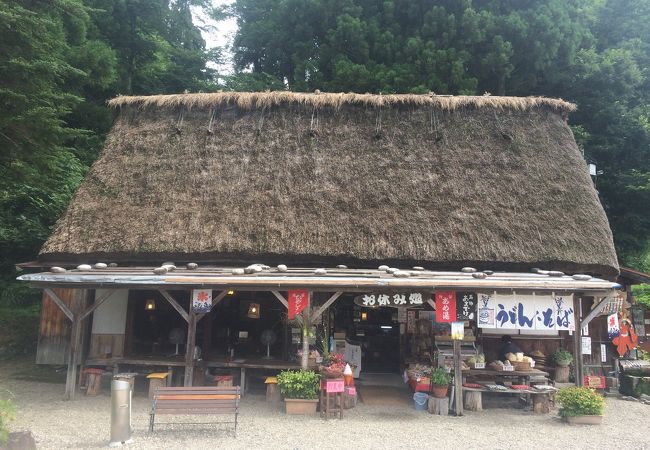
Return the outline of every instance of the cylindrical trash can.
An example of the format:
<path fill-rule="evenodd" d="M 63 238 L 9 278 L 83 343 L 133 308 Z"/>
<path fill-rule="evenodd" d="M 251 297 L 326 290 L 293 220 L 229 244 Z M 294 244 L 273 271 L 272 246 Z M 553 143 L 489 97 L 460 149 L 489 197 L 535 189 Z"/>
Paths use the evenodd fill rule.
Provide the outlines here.
<path fill-rule="evenodd" d="M 111 385 L 111 421 L 110 446 L 118 446 L 132 442 L 131 435 L 131 387 L 129 381 L 119 380 L 112 380 Z"/>
<path fill-rule="evenodd" d="M 427 405 L 429 396 L 427 393 L 421 392 L 415 392 L 413 396 L 415 407 L 416 410 L 420 410 L 422 411 L 427 409 Z"/>

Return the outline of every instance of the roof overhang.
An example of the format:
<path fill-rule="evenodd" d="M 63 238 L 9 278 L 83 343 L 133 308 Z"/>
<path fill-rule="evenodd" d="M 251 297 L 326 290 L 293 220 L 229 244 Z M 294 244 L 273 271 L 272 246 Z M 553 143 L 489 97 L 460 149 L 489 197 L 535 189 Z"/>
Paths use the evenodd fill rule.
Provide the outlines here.
<path fill-rule="evenodd" d="M 591 295 L 602 295 L 621 288 L 620 284 L 601 279 L 582 276 L 553 276 L 537 273 L 498 272 L 480 278 L 476 273 L 425 271 L 408 271 L 408 277 L 403 272 L 400 277 L 378 270 L 350 269 L 326 269 L 326 274 L 315 274 L 313 269 L 292 269 L 284 273 L 273 269 L 251 274 L 235 275 L 232 268 L 203 268 L 195 270 L 178 269 L 161 275 L 153 274 L 153 268 L 117 268 L 95 269 L 89 271 L 71 270 L 61 273 L 46 272 L 23 275 L 17 278 L 38 287 L 159 289 L 180 290 L 198 288 L 253 290 L 274 290 L 307 289 L 315 291 L 375 292 L 382 291 L 411 290 L 423 291 L 448 289 L 452 290 L 491 291 L 495 290 L 522 291 L 549 291 L 583 293 Z"/>

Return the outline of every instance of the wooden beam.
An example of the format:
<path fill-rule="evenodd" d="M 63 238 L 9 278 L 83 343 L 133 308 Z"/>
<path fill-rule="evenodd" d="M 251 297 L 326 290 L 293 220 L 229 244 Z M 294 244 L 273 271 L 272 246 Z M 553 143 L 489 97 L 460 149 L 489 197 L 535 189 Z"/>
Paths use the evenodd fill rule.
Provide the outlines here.
<path fill-rule="evenodd" d="M 49 288 L 45 288 L 44 291 L 54 302 L 68 318 L 69 320 L 74 321 L 74 314 L 65 303 L 53 290 Z"/>
<path fill-rule="evenodd" d="M 302 312 L 302 319 L 303 317 L 302 326 L 303 326 L 302 333 L 302 350 L 303 352 L 301 360 L 301 368 L 306 371 L 309 367 L 309 337 L 310 325 L 311 303 L 313 295 L 313 292 L 309 291 L 308 296 L 308 300 L 307 304 L 305 308 Z"/>
<path fill-rule="evenodd" d="M 185 321 L 189 323 L 189 316 L 188 314 L 176 301 L 166 290 L 160 289 L 158 291 L 170 304 L 181 316 Z"/>
<path fill-rule="evenodd" d="M 212 303 L 211 309 L 208 313 L 202 314 L 197 315 L 197 322 L 201 320 L 202 318 L 211 313 L 215 306 L 220 303 L 227 294 L 229 290 L 222 290 L 217 296 L 213 298 Z"/>
<path fill-rule="evenodd" d="M 428 299 L 427 302 L 432 308 L 434 311 L 436 308 L 435 303 L 432 299 Z"/>
<path fill-rule="evenodd" d="M 583 360 L 581 349 L 582 327 L 576 325 L 576 329 L 573 331 L 574 345 L 575 369 L 575 385 L 582 388 L 583 382 L 582 378 Z M 573 301 L 574 317 L 577 317 L 576 323 L 583 323 L 580 319 L 580 309 L 581 299 L 576 294 Z"/>
<path fill-rule="evenodd" d="M 461 347 L 460 341 L 456 339 L 453 342 L 453 353 L 454 375 L 454 390 L 455 416 L 463 416 L 463 405 L 462 386 Z"/>
<path fill-rule="evenodd" d="M 276 298 L 288 309 L 288 303 L 287 301 L 282 294 L 278 291 L 271 291 Z"/>
<path fill-rule="evenodd" d="M 82 312 L 80 315 L 80 319 L 83 320 L 97 309 L 102 304 L 115 293 L 115 290 L 110 290 L 103 295 L 98 299 L 96 298 L 93 304 Z"/>
<path fill-rule="evenodd" d="M 188 324 L 187 347 L 186 345 L 185 363 L 184 386 L 192 387 L 193 383 L 194 363 L 194 354 L 196 338 L 196 331 L 197 317 L 190 307 Z"/>
<path fill-rule="evenodd" d="M 580 325 L 581 330 L 587 325 L 596 317 L 600 314 L 607 305 L 612 296 L 611 295 L 607 295 L 597 304 L 594 307 L 585 318 L 581 320 Z"/>
<path fill-rule="evenodd" d="M 324 311 L 328 309 L 343 293 L 344 292 L 336 292 L 322 305 L 318 308 L 318 309 L 311 317 L 311 321 L 314 322 L 324 313 Z"/>
<path fill-rule="evenodd" d="M 83 320 L 81 319 L 80 314 L 72 315 L 71 339 L 68 351 L 65 396 L 65 400 L 73 400 L 76 392 L 77 372 L 77 365 L 79 362 L 79 354 L 81 350 L 80 345 Z M 73 304 L 77 304 L 77 308 L 81 309 L 84 305 L 86 290 L 75 290 L 75 294 L 76 298 L 73 300 Z"/>

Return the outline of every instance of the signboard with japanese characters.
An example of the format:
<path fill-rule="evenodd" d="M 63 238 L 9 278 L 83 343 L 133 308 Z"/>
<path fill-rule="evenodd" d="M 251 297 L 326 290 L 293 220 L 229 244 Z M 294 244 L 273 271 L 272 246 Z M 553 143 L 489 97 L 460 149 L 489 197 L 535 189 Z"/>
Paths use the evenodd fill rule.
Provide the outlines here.
<path fill-rule="evenodd" d="M 428 298 L 422 292 L 414 292 L 410 293 L 394 293 L 372 294 L 365 294 L 354 298 L 354 301 L 357 305 L 367 307 L 415 307 L 422 306 Z"/>
<path fill-rule="evenodd" d="M 192 311 L 197 314 L 201 314 L 210 312 L 212 308 L 212 290 L 192 290 Z"/>
<path fill-rule="evenodd" d="M 291 320 L 295 319 L 296 315 L 300 314 L 309 304 L 309 290 L 288 290 L 288 318 Z"/>
<path fill-rule="evenodd" d="M 472 292 L 456 292 L 456 320 L 459 321 L 474 320 L 476 316 L 476 294 Z"/>
<path fill-rule="evenodd" d="M 540 330 L 555 331 L 564 330 L 575 331 L 575 318 L 572 295 L 528 295 L 512 294 L 478 293 L 477 297 L 478 323 L 479 328 L 486 328 L 510 330 Z"/>
<path fill-rule="evenodd" d="M 441 323 L 456 322 L 456 299 L 455 292 L 451 291 L 437 291 L 435 294 L 436 316 L 436 321 Z"/>

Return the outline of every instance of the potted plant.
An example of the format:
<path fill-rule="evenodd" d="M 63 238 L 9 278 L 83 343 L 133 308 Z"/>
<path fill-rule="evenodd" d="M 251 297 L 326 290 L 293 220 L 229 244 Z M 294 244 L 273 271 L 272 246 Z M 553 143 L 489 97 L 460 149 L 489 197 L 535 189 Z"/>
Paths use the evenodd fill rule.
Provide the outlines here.
<path fill-rule="evenodd" d="M 561 406 L 559 413 L 569 424 L 601 424 L 605 405 L 604 397 L 592 389 L 585 387 L 568 387 L 559 390 L 556 397 Z"/>
<path fill-rule="evenodd" d="M 301 370 L 295 371 L 291 370 L 281 371 L 277 377 L 278 385 L 284 398 L 286 410 L 286 414 L 300 414 L 304 415 L 311 414 L 315 414 L 318 402 L 320 375 L 310 370 Z"/>
<path fill-rule="evenodd" d="M 439 398 L 443 398 L 447 397 L 449 383 L 451 378 L 445 368 L 438 368 L 431 371 L 430 380 L 432 387 L 432 392 L 434 397 Z"/>
<path fill-rule="evenodd" d="M 573 360 L 573 357 L 571 353 L 563 349 L 559 349 L 554 352 L 552 356 L 556 366 L 565 367 L 569 366 Z"/>

